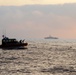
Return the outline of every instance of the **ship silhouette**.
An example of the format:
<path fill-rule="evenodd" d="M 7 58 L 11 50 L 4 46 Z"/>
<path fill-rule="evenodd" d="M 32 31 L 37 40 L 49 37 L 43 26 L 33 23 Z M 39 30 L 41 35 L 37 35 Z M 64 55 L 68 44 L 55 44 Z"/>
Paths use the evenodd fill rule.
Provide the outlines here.
<path fill-rule="evenodd" d="M 15 38 L 9 38 L 3 35 L 2 44 L 1 43 L 0 48 L 9 48 L 7 49 L 11 48 L 9 49 L 18 48 L 23 48 L 28 45 L 28 43 L 24 43 L 24 40 L 17 41 Z"/>
<path fill-rule="evenodd" d="M 46 39 L 59 39 L 56 37 L 54 37 L 50 35 L 50 36 L 43 38 Z"/>

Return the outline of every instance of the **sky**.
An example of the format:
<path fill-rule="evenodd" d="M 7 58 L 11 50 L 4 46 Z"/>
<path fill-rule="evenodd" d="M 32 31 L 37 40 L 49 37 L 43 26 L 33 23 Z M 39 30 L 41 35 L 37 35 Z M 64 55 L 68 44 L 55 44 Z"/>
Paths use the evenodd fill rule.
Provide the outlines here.
<path fill-rule="evenodd" d="M 58 4 L 71 3 L 75 3 L 76 1 L 76 0 L 0 0 L 0 5 L 14 5 L 18 6 L 20 5 L 24 5 L 27 4 L 25 5 L 32 4 Z"/>
<path fill-rule="evenodd" d="M 76 39 L 76 0 L 66 0 L 68 1 L 64 0 L 0 0 L 0 36 L 1 38 L 2 34 L 5 34 L 10 37 L 27 38 L 43 38 L 50 35 L 55 36 L 61 38 L 72 38 Z"/>

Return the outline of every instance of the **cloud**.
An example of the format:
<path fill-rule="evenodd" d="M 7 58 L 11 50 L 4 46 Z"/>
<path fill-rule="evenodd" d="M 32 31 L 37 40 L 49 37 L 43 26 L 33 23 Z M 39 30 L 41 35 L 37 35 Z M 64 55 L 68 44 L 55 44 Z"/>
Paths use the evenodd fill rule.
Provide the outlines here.
<path fill-rule="evenodd" d="M 32 5 L 16 6 L 0 6 L 0 31 L 2 31 L 2 29 L 6 29 L 7 30 L 7 34 L 12 37 L 12 36 L 19 37 L 36 38 L 42 38 L 46 36 L 51 35 L 57 36 L 61 38 L 76 38 L 76 15 L 75 17 L 76 11 L 76 4 L 66 4 L 62 5 Z M 1 32 L 0 35 L 2 34 Z"/>

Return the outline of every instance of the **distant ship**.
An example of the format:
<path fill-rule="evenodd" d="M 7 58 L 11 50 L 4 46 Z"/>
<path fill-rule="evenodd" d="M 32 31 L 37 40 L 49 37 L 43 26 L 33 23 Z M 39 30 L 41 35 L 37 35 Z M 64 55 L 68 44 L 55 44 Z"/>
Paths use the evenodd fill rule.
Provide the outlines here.
<path fill-rule="evenodd" d="M 43 38 L 45 39 L 59 39 L 57 37 L 49 36 L 47 37 Z"/>

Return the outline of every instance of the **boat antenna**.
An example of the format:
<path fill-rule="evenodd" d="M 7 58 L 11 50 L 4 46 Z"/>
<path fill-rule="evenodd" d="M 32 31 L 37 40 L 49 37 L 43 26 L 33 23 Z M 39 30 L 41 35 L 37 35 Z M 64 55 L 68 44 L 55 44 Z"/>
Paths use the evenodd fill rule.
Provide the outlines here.
<path fill-rule="evenodd" d="M 4 28 L 2 37 L 6 37 L 6 30 Z"/>

